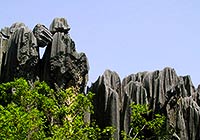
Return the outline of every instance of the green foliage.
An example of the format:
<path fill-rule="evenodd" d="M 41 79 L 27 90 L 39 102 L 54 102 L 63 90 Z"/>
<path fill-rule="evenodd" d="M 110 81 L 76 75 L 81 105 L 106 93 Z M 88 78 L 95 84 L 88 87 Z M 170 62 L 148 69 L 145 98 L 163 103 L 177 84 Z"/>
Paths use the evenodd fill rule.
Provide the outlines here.
<path fill-rule="evenodd" d="M 77 90 L 73 87 L 65 90 L 55 91 L 48 86 L 45 82 L 36 81 L 31 87 L 26 80 L 22 79 L 18 79 L 13 82 L 4 83 L 0 85 L 0 139 L 52 139 L 81 140 L 85 140 L 89 139 L 92 140 L 101 139 L 103 134 L 109 135 L 114 132 L 112 128 L 108 127 L 102 130 L 94 123 L 84 122 L 84 116 L 86 112 L 92 113 L 93 106 L 91 102 L 93 95 L 92 93 L 88 93 L 88 95 L 80 94 L 76 92 Z"/>
<path fill-rule="evenodd" d="M 127 133 L 123 131 L 122 134 L 124 140 L 136 140 L 145 139 L 146 134 L 144 133 L 146 132 L 150 132 L 151 134 L 151 138 L 148 139 L 161 139 L 162 135 L 163 135 L 162 133 L 165 122 L 165 117 L 159 114 L 155 114 L 152 119 L 149 120 L 147 116 L 148 116 L 149 113 L 151 113 L 151 110 L 149 110 L 148 105 L 144 105 L 132 103 L 130 106 L 132 108 L 131 121 L 131 125 L 130 123 L 131 128 L 127 135 Z"/>

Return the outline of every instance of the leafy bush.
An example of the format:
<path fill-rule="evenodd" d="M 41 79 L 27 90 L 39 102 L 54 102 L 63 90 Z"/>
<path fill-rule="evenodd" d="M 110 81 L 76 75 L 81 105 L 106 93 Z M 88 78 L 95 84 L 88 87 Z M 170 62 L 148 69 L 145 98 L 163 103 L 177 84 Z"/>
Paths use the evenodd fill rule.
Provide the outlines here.
<path fill-rule="evenodd" d="M 130 127 L 131 127 L 129 132 L 127 133 L 123 131 L 122 134 L 124 140 L 136 140 L 145 139 L 147 136 L 147 132 L 149 132 L 151 133 L 149 139 L 155 140 L 156 139 L 160 139 L 164 138 L 163 128 L 165 123 L 165 116 L 159 114 L 155 114 L 153 117 L 153 119 L 149 119 L 148 114 L 152 112 L 151 111 L 148 106 L 149 105 L 144 105 L 132 103 L 130 106 L 132 110 Z"/>
<path fill-rule="evenodd" d="M 101 139 L 103 135 L 110 135 L 113 131 L 112 127 L 108 127 L 103 130 L 100 129 L 94 122 L 90 123 L 84 121 L 84 116 L 86 112 L 92 113 L 93 106 L 91 102 L 93 95 L 91 92 L 86 95 L 77 93 L 75 88 L 70 88 L 65 90 L 55 91 L 48 86 L 45 82 L 41 82 L 37 81 L 31 85 L 24 79 L 21 78 L 11 82 L 0 84 L 0 139 L 55 139 L 78 140 L 85 140 L 89 139 L 92 140 Z"/>

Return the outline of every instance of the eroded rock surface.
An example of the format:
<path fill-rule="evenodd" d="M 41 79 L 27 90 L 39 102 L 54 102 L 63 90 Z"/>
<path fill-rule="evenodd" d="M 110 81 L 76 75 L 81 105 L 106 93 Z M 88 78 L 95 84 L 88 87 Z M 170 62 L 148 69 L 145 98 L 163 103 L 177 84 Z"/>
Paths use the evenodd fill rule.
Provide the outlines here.
<path fill-rule="evenodd" d="M 153 111 L 153 113 L 163 113 L 167 118 L 167 123 L 166 130 L 175 130 L 170 139 L 191 140 L 200 140 L 200 86 L 196 89 L 195 89 L 189 76 L 178 76 L 173 68 L 165 68 L 165 69 L 152 72 L 140 72 L 136 74 L 132 74 L 126 77 L 121 81 L 117 73 L 109 70 L 106 70 L 103 75 L 99 77 L 97 81 L 88 89 L 95 93 L 94 100 L 94 114 L 91 115 L 91 119 L 94 119 L 101 128 L 112 125 L 116 130 L 113 137 L 117 140 L 120 140 L 120 132 L 123 130 L 130 132 L 131 110 L 129 105 L 133 102 L 140 104 L 148 104 Z M 69 35 L 70 28 L 65 18 L 55 18 L 51 24 L 49 29 L 41 24 L 37 24 L 32 32 L 24 23 L 15 23 L 10 27 L 6 27 L 0 30 L 0 83 L 4 82 L 11 81 L 15 78 L 23 77 L 28 80 L 30 83 L 38 79 L 47 82 L 53 89 L 66 88 L 73 86 L 80 88 L 80 92 L 83 92 L 88 80 L 88 75 L 89 67 L 87 58 L 84 53 L 77 53 L 74 42 Z M 39 56 L 39 47 L 46 47 L 45 53 L 41 60 Z M 149 114 L 149 118 L 154 115 Z"/>
<path fill-rule="evenodd" d="M 39 79 L 43 80 L 49 84 L 52 88 L 56 89 L 63 88 L 67 88 L 71 86 L 75 86 L 80 87 L 80 92 L 83 92 L 88 80 L 88 75 L 89 67 L 87 58 L 84 53 L 78 53 L 76 50 L 74 41 L 70 37 L 68 33 L 70 29 L 66 19 L 62 18 L 55 18 L 52 23 L 49 29 L 41 24 L 37 24 L 32 31 L 23 23 L 15 23 L 10 27 L 6 27 L 0 30 L 0 78 L 1 82 L 6 82 L 11 81 L 15 78 L 23 77 L 31 82 Z M 39 54 L 39 47 L 47 47 L 44 54 L 44 58 L 40 59 Z"/>
<path fill-rule="evenodd" d="M 5 56 L 2 63 L 2 72 L 1 77 L 3 82 L 7 82 L 13 80 L 16 78 L 23 77 L 29 80 L 34 80 L 37 76 L 37 65 L 39 61 L 39 53 L 38 51 L 36 39 L 31 30 L 30 30 L 22 23 L 14 23 L 10 28 L 10 34 L 8 40 L 7 38 L 7 43 L 5 46 L 1 46 L 6 49 L 4 49 L 4 54 Z"/>
<path fill-rule="evenodd" d="M 52 43 L 53 38 L 51 33 L 45 26 L 41 24 L 38 24 L 34 27 L 33 32 L 37 40 L 37 44 L 38 43 L 37 45 L 40 47 L 44 47 L 47 46 L 51 41 Z"/>
<path fill-rule="evenodd" d="M 90 117 L 95 120 L 96 120 L 97 124 L 102 128 L 106 127 L 107 126 L 112 126 L 117 129 L 116 130 L 114 137 L 116 140 L 119 140 L 120 124 L 120 94 L 118 93 L 121 93 L 121 82 L 119 77 L 117 73 L 109 70 L 106 70 L 103 75 L 99 77 L 97 81 L 94 83 L 90 89 L 94 94 L 95 92 L 94 101 L 94 114 Z"/>
<path fill-rule="evenodd" d="M 131 110 L 129 106 L 132 102 L 140 104 L 148 104 L 153 111 L 153 113 L 163 113 L 167 118 L 167 126 L 166 130 L 171 130 L 176 131 L 172 134 L 171 139 L 192 140 L 200 140 L 200 125 L 199 121 L 200 117 L 200 86 L 196 91 L 189 76 L 178 76 L 174 69 L 168 67 L 160 71 L 159 70 L 152 72 L 140 72 L 136 74 L 132 74 L 128 76 L 122 80 L 122 85 L 117 73 L 108 70 L 93 84 L 91 88 L 94 93 L 96 93 L 95 98 L 94 104 L 96 109 L 95 112 L 94 117 L 101 126 L 112 125 L 116 127 L 119 133 L 122 129 L 129 133 L 130 127 L 130 120 Z M 110 106 L 112 115 L 105 120 L 101 119 L 106 117 L 101 115 L 106 115 L 105 109 L 109 108 L 109 103 L 116 103 L 111 105 Z M 114 138 L 119 139 L 117 133 Z M 115 122 L 110 121 L 112 117 Z M 119 114 L 121 115 L 116 115 L 116 113 Z M 151 113 L 149 117 L 151 117 Z"/>
<path fill-rule="evenodd" d="M 46 51 L 44 55 L 44 61 L 42 62 L 44 66 L 44 71 L 42 74 L 42 78 L 46 81 L 52 86 L 58 88 L 66 88 L 71 86 L 75 86 L 79 87 L 81 91 L 84 91 L 84 89 L 87 83 L 89 67 L 87 58 L 85 54 L 83 53 L 78 53 L 76 50 L 74 41 L 73 41 L 68 33 L 69 29 L 70 29 L 68 24 L 66 20 L 62 18 L 55 18 L 50 26 L 50 31 L 53 35 L 53 39 L 50 45 L 47 46 Z"/>

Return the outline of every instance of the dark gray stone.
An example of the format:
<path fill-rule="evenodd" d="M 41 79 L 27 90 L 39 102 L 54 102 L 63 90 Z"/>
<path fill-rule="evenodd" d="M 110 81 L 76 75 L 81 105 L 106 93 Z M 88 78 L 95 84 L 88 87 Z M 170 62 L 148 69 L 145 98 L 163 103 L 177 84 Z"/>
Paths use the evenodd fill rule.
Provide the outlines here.
<path fill-rule="evenodd" d="M 11 35 L 12 34 L 10 29 L 13 29 L 9 27 L 4 27 L 6 28 L 2 28 L 0 31 L 0 77 L 1 77 L 3 66 L 5 62 L 6 55 L 8 51 L 8 42 Z"/>
<path fill-rule="evenodd" d="M 196 103 L 197 101 L 198 106 L 200 106 L 200 85 L 199 85 L 195 93 L 193 94 L 192 95 L 193 98 Z"/>
<path fill-rule="evenodd" d="M 122 109 L 120 110 L 121 112 L 121 129 L 128 133 L 130 129 L 130 125 L 131 117 L 130 119 L 131 113 L 131 108 L 129 107 L 131 103 L 142 104 L 148 104 L 147 92 L 146 91 L 142 84 L 138 82 L 130 81 L 125 87 L 124 85 L 123 92 L 121 93 L 125 93 L 123 95 L 122 101 L 123 99 Z"/>
<path fill-rule="evenodd" d="M 88 75 L 89 67 L 87 58 L 84 53 L 78 53 L 76 50 L 74 41 L 70 37 L 68 33 L 70 29 L 67 21 L 63 18 L 55 18 L 52 23 L 49 30 L 45 26 L 41 24 L 37 24 L 32 31 L 27 28 L 24 23 L 17 23 L 13 24 L 10 28 L 5 28 L 1 29 L 0 34 L 0 76 L 1 82 L 11 81 L 15 78 L 23 77 L 31 82 L 37 79 L 43 80 L 47 82 L 53 89 L 66 88 L 72 86 L 80 88 L 80 91 L 83 92 L 86 86 L 88 79 Z M 44 47 L 47 46 L 46 50 L 42 59 L 39 58 L 39 47 Z"/>
<path fill-rule="evenodd" d="M 173 135 L 177 135 L 181 140 L 200 139 L 199 134 L 200 134 L 199 129 L 199 118 L 200 116 L 199 111 L 199 107 L 197 103 L 193 98 L 193 97 L 196 92 L 194 87 L 189 76 L 178 77 L 174 69 L 169 68 L 165 68 L 165 69 L 161 71 L 149 72 L 145 72 L 131 75 L 124 79 L 122 83 L 122 95 L 127 98 L 129 104 L 133 101 L 140 104 L 147 103 L 150 105 L 150 109 L 152 109 L 154 113 L 162 113 L 166 114 L 167 119 L 168 129 L 172 128 L 177 132 Z M 127 119 L 124 122 L 124 128 L 128 133 L 129 127 L 129 123 L 127 123 L 130 118 L 125 117 L 130 115 L 122 112 L 122 117 Z M 125 109 L 131 111 L 128 109 L 126 109 L 127 105 L 127 102 L 124 102 Z M 135 96 L 130 97 L 129 95 L 130 93 Z M 127 91 L 127 85 L 128 89 L 132 89 Z"/>
<path fill-rule="evenodd" d="M 11 36 L 15 31 L 18 30 L 19 28 L 21 28 L 21 27 L 26 27 L 24 23 L 21 23 L 21 22 L 17 22 L 11 25 L 11 27 L 9 28 L 9 32 L 8 32 Z M 10 33 L 9 32 L 10 32 Z"/>
<path fill-rule="evenodd" d="M 10 32 L 8 27 L 3 28 L 5 29 L 1 29 L 0 34 L 0 78 L 1 76 L 1 71 L 5 57 L 7 50 L 8 44 L 9 32 Z"/>
<path fill-rule="evenodd" d="M 66 34 L 67 34 L 70 29 L 69 25 L 68 24 L 66 19 L 64 18 L 55 18 L 50 26 L 50 30 L 52 33 L 53 34 L 57 32 L 62 32 Z"/>
<path fill-rule="evenodd" d="M 101 128 L 112 125 L 117 129 L 114 135 L 115 140 L 120 140 L 120 135 L 121 129 L 130 132 L 131 110 L 129 105 L 133 102 L 140 104 L 149 104 L 150 109 L 154 112 L 148 115 L 149 119 L 156 113 L 161 113 L 165 115 L 167 119 L 166 125 L 166 130 L 174 129 L 174 133 L 171 135 L 171 139 L 192 140 L 200 140 L 200 86 L 196 89 L 195 89 L 189 76 L 178 76 L 174 69 L 168 67 L 160 71 L 159 70 L 152 72 L 140 72 L 136 74 L 132 74 L 128 76 L 121 81 L 117 73 L 109 70 L 106 70 L 102 76 L 93 84 L 89 90 L 95 93 L 94 100 L 94 114 L 91 115 L 91 119 L 94 119 Z M 83 92 L 88 80 L 88 75 L 89 67 L 87 58 L 84 53 L 79 53 L 76 51 L 75 44 L 68 33 L 70 28 L 67 22 L 64 18 L 55 18 L 52 23 L 49 30 L 44 25 L 38 24 L 35 27 L 32 32 L 22 23 L 15 23 L 10 27 L 6 27 L 0 30 L 0 82 L 5 82 L 13 80 L 15 78 L 23 77 L 31 82 L 35 81 L 36 79 L 45 80 L 53 89 L 66 88 L 73 86 L 79 88 L 80 92 Z M 39 47 L 44 47 L 47 46 L 45 53 L 42 59 L 39 58 Z"/>
<path fill-rule="evenodd" d="M 0 33 L 2 37 L 6 38 L 7 40 L 9 38 L 11 34 L 10 29 L 9 27 L 4 27 L 6 28 L 1 29 Z"/>
<path fill-rule="evenodd" d="M 188 140 L 192 139 L 196 140 L 200 139 L 199 121 L 200 113 L 200 109 L 198 103 L 197 104 L 198 98 L 198 91 L 195 91 L 194 87 L 189 76 L 184 76 L 186 77 L 180 77 L 180 80 L 177 86 L 173 87 L 172 89 L 167 92 L 173 95 L 167 97 L 169 98 L 169 99 L 166 104 L 167 104 L 166 109 L 166 115 L 168 119 L 168 127 L 174 128 L 176 131 L 177 136 L 179 136 L 181 140 Z"/>
<path fill-rule="evenodd" d="M 122 86 L 117 73 L 114 73 L 108 70 L 92 85 L 91 90 L 96 93 L 94 102 L 95 112 L 93 118 L 95 118 L 100 126 L 104 127 L 106 126 L 115 124 L 118 131 L 125 130 L 126 132 L 130 132 L 131 110 L 129 105 L 133 102 L 137 104 L 149 104 L 150 109 L 154 112 L 148 115 L 149 119 L 156 113 L 161 113 L 165 115 L 167 119 L 167 123 L 166 130 L 173 130 L 174 132 L 169 139 L 194 140 L 200 140 L 199 118 L 200 120 L 200 85 L 196 91 L 189 76 L 178 76 L 174 69 L 168 67 L 163 70 L 159 71 L 159 70 L 152 72 L 140 72 L 136 74 L 132 74 L 123 79 Z M 105 108 L 112 108 L 113 112 L 115 111 L 120 112 L 120 116 L 116 115 L 110 116 L 106 114 Z M 116 101 L 116 98 L 111 98 L 110 94 L 118 95 L 118 104 L 115 103 L 116 107 L 108 106 L 110 101 Z M 115 119 L 116 123 L 111 123 L 110 118 Z M 116 121 L 120 121 L 120 127 L 118 122 Z M 110 97 L 110 100 L 107 99 Z"/>
<path fill-rule="evenodd" d="M 97 81 L 93 84 L 92 85 L 90 89 L 91 92 L 95 93 L 94 100 L 94 114 L 92 114 L 91 119 L 96 120 L 96 123 L 102 128 L 103 128 L 107 126 L 112 126 L 117 129 L 116 130 L 114 137 L 116 140 L 119 140 L 120 124 L 120 108 L 121 106 L 120 101 L 120 97 L 119 93 L 121 93 L 121 82 L 119 77 L 117 73 L 112 71 L 106 70 L 103 75 L 99 77 Z"/>
<path fill-rule="evenodd" d="M 2 76 L 2 81 L 5 82 L 13 80 L 15 78 L 23 77 L 30 80 L 34 80 L 37 76 L 37 66 L 39 59 L 39 54 L 36 39 L 32 32 L 22 23 L 14 23 L 10 28 L 10 33 L 9 38 L 7 42 L 7 46 L 6 47 L 4 46 L 6 49 L 5 55 L 5 59 L 3 61 L 1 78 Z"/>
<path fill-rule="evenodd" d="M 83 92 L 88 80 L 88 75 L 89 67 L 87 58 L 85 54 L 83 53 L 77 53 L 74 42 L 70 37 L 68 33 L 69 29 L 69 27 L 66 20 L 62 18 L 55 18 L 50 26 L 50 30 L 53 34 L 53 40 L 51 44 L 47 46 L 46 51 L 43 57 L 44 57 L 43 63 L 44 67 L 44 71 L 42 76 L 43 80 L 47 81 L 52 87 L 57 88 L 65 88 L 73 86 L 80 88 L 80 91 Z"/>
<path fill-rule="evenodd" d="M 53 38 L 51 33 L 44 25 L 38 24 L 34 27 L 33 32 L 37 40 L 37 44 L 39 47 L 43 47 L 47 46 L 51 41 L 52 43 Z"/>

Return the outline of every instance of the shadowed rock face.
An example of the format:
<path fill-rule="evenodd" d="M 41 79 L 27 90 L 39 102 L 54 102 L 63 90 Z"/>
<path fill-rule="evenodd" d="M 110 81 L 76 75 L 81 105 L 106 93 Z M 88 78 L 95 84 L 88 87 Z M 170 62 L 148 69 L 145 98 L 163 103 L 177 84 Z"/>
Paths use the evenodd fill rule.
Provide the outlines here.
<path fill-rule="evenodd" d="M 94 94 L 95 92 L 94 101 L 94 114 L 90 118 L 96 120 L 97 124 L 102 128 L 106 127 L 107 126 L 113 126 L 116 128 L 119 128 L 120 126 L 120 97 L 119 93 L 121 93 L 121 82 L 119 77 L 117 73 L 107 70 L 106 70 L 103 75 L 99 77 L 97 81 L 94 83 L 90 89 Z M 114 135 L 115 139 L 118 140 L 119 138 L 119 129 L 117 129 L 116 133 Z"/>
<path fill-rule="evenodd" d="M 100 126 L 105 127 L 103 126 L 112 125 L 116 127 L 119 133 L 122 129 L 129 133 L 130 127 L 130 120 L 131 110 L 129 106 L 132 102 L 143 104 L 149 104 L 154 113 L 162 113 L 166 115 L 167 119 L 167 129 L 174 129 L 175 133 L 173 134 L 174 138 L 184 140 L 196 140 L 200 139 L 199 118 L 200 120 L 200 87 L 196 91 L 193 85 L 189 76 L 179 77 L 176 73 L 174 69 L 170 68 L 165 68 L 164 70 L 151 72 L 141 72 L 136 74 L 132 74 L 128 76 L 122 80 L 122 85 L 117 73 L 108 70 L 91 86 L 90 90 L 96 93 L 95 98 L 94 107 L 95 105 L 95 113 L 93 117 L 96 119 Z M 119 135 L 115 134 L 115 139 L 120 139 Z M 104 121 L 103 118 L 108 118 Z"/>
<path fill-rule="evenodd" d="M 43 24 L 38 24 L 34 27 L 33 31 L 29 30 L 23 23 L 17 23 L 13 24 L 10 28 L 8 27 L 1 29 L 0 34 L 0 78 L 1 82 L 11 81 L 15 78 L 23 77 L 31 82 L 32 82 L 38 79 L 43 80 L 49 84 L 52 88 L 56 89 L 63 88 L 67 88 L 70 86 L 75 86 L 80 87 L 80 91 L 83 92 L 86 85 L 87 84 L 89 67 L 87 58 L 84 53 L 78 53 L 75 48 L 75 43 L 70 37 L 68 33 L 70 28 L 65 18 L 55 18 L 52 23 L 49 30 Z M 47 46 L 47 48 L 44 54 L 43 59 L 40 60 L 39 55 L 39 47 L 44 47 Z"/>
<path fill-rule="evenodd" d="M 37 42 L 39 44 L 36 44 L 40 47 L 44 47 L 46 46 L 51 42 L 52 42 L 53 39 L 52 36 L 51 32 L 43 25 L 42 24 L 38 24 L 34 27 L 33 31 L 35 38 L 36 36 Z"/>
<path fill-rule="evenodd" d="M 52 87 L 59 88 L 65 88 L 73 86 L 76 86 L 80 88 L 81 92 L 83 92 L 86 85 L 87 84 L 89 67 L 87 58 L 85 54 L 83 53 L 77 53 L 74 42 L 70 37 L 68 33 L 69 29 L 70 29 L 68 24 L 66 20 L 62 18 L 55 18 L 50 26 L 50 30 L 53 36 L 52 37 L 53 39 L 51 43 L 47 46 L 46 51 L 44 54 L 43 59 L 42 65 L 44 65 L 43 71 L 41 76 L 44 81 L 48 81 L 48 85 L 49 83 Z"/>
<path fill-rule="evenodd" d="M 15 23 L 10 27 L 9 32 L 11 34 L 8 34 L 6 39 L 7 43 L 2 45 L 2 48 L 4 48 L 2 61 L 2 67 L 1 80 L 4 82 L 10 81 L 18 77 L 23 77 L 29 80 L 34 80 L 37 76 L 37 64 L 39 61 L 39 53 L 38 51 L 36 39 L 31 31 L 22 23 Z"/>
<path fill-rule="evenodd" d="M 106 70 L 103 75 L 99 77 L 97 81 L 88 89 L 95 93 L 94 100 L 94 114 L 91 115 L 91 119 L 94 119 L 101 128 L 112 125 L 116 128 L 116 132 L 114 134 L 114 139 L 119 140 L 121 130 L 130 131 L 130 121 L 131 110 L 129 106 L 132 102 L 140 104 L 148 104 L 153 111 L 153 113 L 163 113 L 167 118 L 167 125 L 165 130 L 174 129 L 175 131 L 172 137 L 175 139 L 186 140 L 200 140 L 200 86 L 196 89 L 195 89 L 189 76 L 178 76 L 173 68 L 165 68 L 164 70 L 151 72 L 140 72 L 136 74 L 132 74 L 128 76 L 121 81 L 117 73 L 109 70 Z M 11 81 L 15 78 L 23 77 L 31 83 L 38 79 L 43 80 L 49 84 L 53 89 L 66 88 L 72 86 L 80 87 L 80 92 L 83 92 L 88 80 L 88 75 L 89 67 L 87 58 L 84 53 L 77 53 L 74 42 L 68 34 L 70 28 L 65 18 L 55 18 L 50 26 L 50 30 L 41 24 L 37 24 L 32 31 L 22 23 L 15 23 L 10 27 L 6 27 L 0 30 L 0 83 L 4 82 Z M 46 47 L 44 55 L 42 59 L 39 58 L 39 47 Z M 148 116 L 151 117 L 152 113 Z"/>

